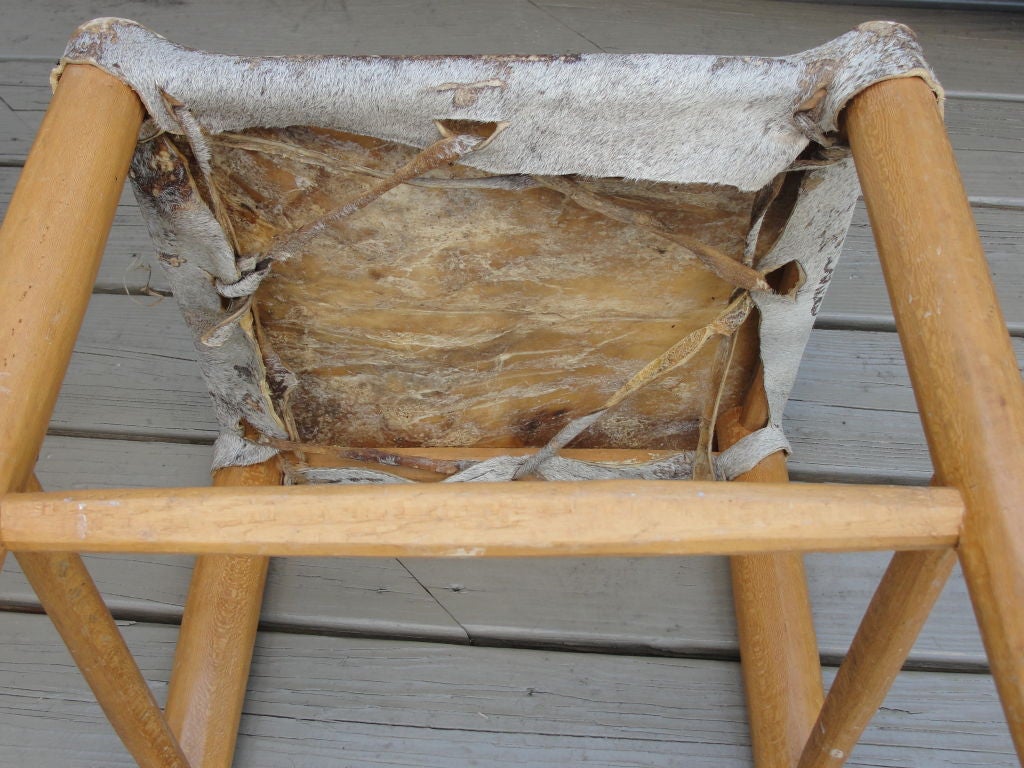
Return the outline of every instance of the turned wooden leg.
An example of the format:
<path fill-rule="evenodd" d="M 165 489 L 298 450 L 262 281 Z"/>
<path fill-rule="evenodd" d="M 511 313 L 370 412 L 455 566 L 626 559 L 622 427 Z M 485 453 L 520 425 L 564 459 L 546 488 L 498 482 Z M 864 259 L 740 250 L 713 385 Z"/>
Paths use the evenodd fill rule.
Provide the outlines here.
<path fill-rule="evenodd" d="M 730 558 L 730 563 L 745 693 L 756 768 L 787 768 L 795 764 L 822 705 L 823 697 L 820 664 L 802 556 L 799 552 L 734 556 Z M 764 424 L 768 416 L 760 375 L 742 411 L 722 415 L 718 430 L 719 448 L 724 449 Z M 788 482 L 785 455 L 780 452 L 766 458 L 755 468 L 735 479 L 741 482 Z"/>
<path fill-rule="evenodd" d="M 930 88 L 916 77 L 874 84 L 853 100 L 847 111 L 847 129 L 903 347 L 938 481 L 961 490 L 966 505 L 959 554 L 997 687 L 1019 758 L 1024 762 L 1024 471 L 1024 388 L 956 164 Z"/>
<path fill-rule="evenodd" d="M 838 768 L 843 765 L 890 689 L 940 594 L 956 559 L 955 551 L 941 550 L 896 552 L 860 625 L 857 633 L 833 683 L 798 764 L 798 768 Z"/>
<path fill-rule="evenodd" d="M 132 91 L 115 78 L 89 65 L 67 66 L 15 189 L 0 234 L 0 339 L 0 433 L 5 437 L 0 448 L 0 493 L 19 489 L 32 471 L 89 298 L 127 172 L 142 117 L 141 103 Z"/>
<path fill-rule="evenodd" d="M 144 768 L 190 768 L 188 763 L 102 598 L 77 553 L 15 552 L 18 562 L 118 736 L 137 763 Z M 33 476 L 25 485 L 26 492 L 42 490 Z"/>
<path fill-rule="evenodd" d="M 133 92 L 118 80 L 94 67 L 79 65 L 66 68 L 13 194 L 0 235 L 0 362 L 0 435 L 0 492 L 39 488 L 31 474 L 88 302 L 142 120 L 142 106 Z M 187 763 L 101 598 L 76 553 L 16 553 L 26 575 L 119 736 L 140 766 L 187 768 Z"/>
<path fill-rule="evenodd" d="M 269 559 L 261 556 L 200 555 L 197 559 L 186 604 L 171 677 L 166 716 L 193 768 L 231 768 L 258 623 Z M 222 469 L 215 473 L 214 486 L 280 485 L 281 477 L 277 459 L 259 465 Z"/>

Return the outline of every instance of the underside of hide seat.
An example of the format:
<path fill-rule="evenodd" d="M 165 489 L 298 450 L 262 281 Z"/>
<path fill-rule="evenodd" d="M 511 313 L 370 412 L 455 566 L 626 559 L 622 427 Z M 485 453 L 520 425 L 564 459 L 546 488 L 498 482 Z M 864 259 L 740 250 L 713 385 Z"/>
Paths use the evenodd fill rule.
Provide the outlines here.
<path fill-rule="evenodd" d="M 740 404 L 758 363 L 757 313 L 748 295 L 751 289 L 773 290 L 754 266 L 771 249 L 791 213 L 803 171 L 783 174 L 765 190 L 745 193 L 733 187 L 561 176 L 495 175 L 452 162 L 397 183 L 424 152 L 394 142 L 319 128 L 291 127 L 225 133 L 209 137 L 209 172 L 204 172 L 187 140 L 157 137 L 136 158 L 134 179 L 143 196 L 197 201 L 213 212 L 237 254 L 254 254 L 254 291 L 234 300 L 230 286 L 219 286 L 228 318 L 234 303 L 252 314 L 242 328 L 258 348 L 261 367 L 240 372 L 264 389 L 287 438 L 263 435 L 262 442 L 289 451 L 289 468 L 364 465 L 431 467 L 439 479 L 458 463 L 412 459 L 406 454 L 345 450 L 382 447 L 541 448 L 574 424 L 573 447 L 591 448 L 710 453 L 717 414 Z M 801 269 L 796 264 L 771 276 L 776 287 L 799 288 Z M 188 262 L 177 256 L 162 257 L 170 272 L 182 271 Z M 216 324 L 199 341 L 217 336 Z"/>
<path fill-rule="evenodd" d="M 705 269 L 690 251 L 653 228 L 628 223 L 627 216 L 651 216 L 672 231 L 703 239 L 739 262 L 750 225 L 753 194 L 624 181 L 494 177 L 457 165 L 402 185 L 324 232 L 301 255 L 278 264 L 254 296 L 264 358 L 279 361 L 296 379 L 275 399 L 292 436 L 298 441 L 353 446 L 543 446 L 568 422 L 597 410 L 639 371 L 680 340 L 712 323 L 730 306 L 735 288 Z M 233 212 L 256 211 L 256 219 L 235 224 L 240 245 L 262 253 L 267 229 L 314 218 L 344 196 L 362 193 L 379 175 L 394 173 L 416 150 L 386 142 L 320 134 L 309 138 L 327 147 L 339 170 L 287 154 L 287 147 L 260 157 L 235 145 L 216 158 L 225 172 L 224 196 Z M 750 377 L 751 343 L 730 369 L 714 372 L 715 343 L 694 347 L 695 358 L 638 390 L 574 440 L 575 447 L 695 449 L 700 418 L 710 397 L 732 406 Z M 276 161 L 279 186 L 266 197 L 240 182 L 237 170 L 269 156 Z M 622 212 L 617 216 L 561 191 L 564 183 Z"/>
<path fill-rule="evenodd" d="M 631 378 L 676 343 L 720 319 L 741 289 L 716 275 L 673 237 L 700 242 L 740 265 L 760 196 L 734 189 L 564 177 L 494 176 L 455 164 L 400 185 L 320 232 L 296 254 L 277 262 L 254 295 L 255 326 L 275 405 L 293 441 L 338 446 L 542 446 L 570 421 L 599 409 Z M 392 175 L 418 154 L 415 149 L 385 141 L 310 128 L 223 134 L 212 139 L 212 179 L 240 253 L 264 254 L 298 226 L 317 220 Z M 756 338 L 748 333 L 730 366 L 715 366 L 718 338 L 693 340 L 690 361 L 648 381 L 574 441 L 576 447 L 694 449 L 709 398 L 733 408 L 750 379 Z M 762 246 L 778 233 L 762 232 Z"/>

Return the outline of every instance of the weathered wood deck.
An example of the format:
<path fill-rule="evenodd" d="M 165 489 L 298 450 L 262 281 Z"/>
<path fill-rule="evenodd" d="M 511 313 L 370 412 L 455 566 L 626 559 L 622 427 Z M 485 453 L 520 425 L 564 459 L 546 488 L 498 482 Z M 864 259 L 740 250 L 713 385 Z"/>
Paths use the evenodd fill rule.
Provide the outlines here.
<path fill-rule="evenodd" d="M 687 765 L 742 766 L 750 761 L 726 565 L 721 558 L 518 561 L 303 559 L 273 562 L 239 746 L 238 766 Z M 947 120 L 1018 351 L 1024 352 L 1024 15 L 731 0 L 507 0 L 292 2 L 230 0 L 211 4 L 128 0 L 115 9 L 186 45 L 238 53 L 419 53 L 641 51 L 781 54 L 811 47 L 871 18 L 896 18 L 914 27 L 949 94 Z M 138 294 L 165 287 L 158 271 L 150 275 L 148 238 L 129 194 L 122 204 L 84 328 L 38 467 L 48 488 L 205 484 L 215 421 L 173 302 Z M 794 448 L 793 474 L 800 479 L 924 483 L 932 472 L 862 209 L 815 331 L 786 417 Z M 865 766 L 1014 765 L 1015 760 L 962 581 L 955 575 L 898 682 L 849 764 Z M 0 585 L 0 766 L 89 766 L 131 764 L 11 560 Z M 47 74 L 77 23 L 113 11 L 99 2 L 4 2 L 0 40 L 0 207 L 8 198 L 49 96 Z M 190 567 L 188 558 L 92 557 L 88 561 L 158 697 L 163 697 Z M 809 571 L 822 655 L 832 666 L 841 658 L 887 559 L 875 554 L 809 557 Z"/>

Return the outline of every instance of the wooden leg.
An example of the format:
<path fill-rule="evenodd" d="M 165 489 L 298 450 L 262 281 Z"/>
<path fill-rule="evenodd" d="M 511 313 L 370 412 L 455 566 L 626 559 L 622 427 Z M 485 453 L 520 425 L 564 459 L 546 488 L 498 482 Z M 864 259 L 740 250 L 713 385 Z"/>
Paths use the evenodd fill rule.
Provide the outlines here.
<path fill-rule="evenodd" d="M 949 550 L 896 552 L 876 592 L 830 690 L 798 764 L 798 768 L 838 768 L 844 764 L 869 722 L 883 702 L 944 586 L 956 558 L 955 551 Z"/>
<path fill-rule="evenodd" d="M 166 714 L 193 768 L 231 768 L 258 624 L 269 558 L 260 556 L 200 555 L 197 559 L 186 604 L 171 677 Z M 256 466 L 228 468 L 215 472 L 214 485 L 280 485 L 281 476 L 276 459 Z"/>
<path fill-rule="evenodd" d="M 6 340 L 0 347 L 0 430 L 6 447 L 0 451 L 0 492 L 39 487 L 30 476 L 89 298 L 142 120 L 142 106 L 133 92 L 114 77 L 87 65 L 68 66 L 62 77 L 12 197 L 0 236 L 0 337 Z M 140 766 L 187 768 L 187 763 L 100 596 L 77 554 L 17 553 L 22 568 L 118 734 Z"/>
<path fill-rule="evenodd" d="M 743 675 L 754 757 L 757 768 L 779 768 L 795 765 L 822 705 L 823 693 L 819 658 L 802 556 L 798 552 L 733 556 L 730 561 Z M 718 429 L 719 447 L 726 448 L 765 423 L 766 411 L 759 377 L 751 391 L 753 396 L 741 415 L 737 412 L 723 415 Z M 767 457 L 756 467 L 735 480 L 753 482 L 788 482 L 785 455 L 780 452 Z"/>
<path fill-rule="evenodd" d="M 82 561 L 77 553 L 15 552 L 18 562 L 114 729 L 131 755 L 142 768 L 189 768 L 189 764 Z M 41 490 L 34 476 L 24 486 L 29 491 Z"/>
<path fill-rule="evenodd" d="M 993 673 L 1019 758 L 1024 759 L 1024 574 L 1024 388 L 951 149 L 930 89 L 917 77 L 875 84 L 856 97 L 848 107 L 846 124 L 903 347 L 938 480 L 961 490 L 966 508 L 960 544 L 960 558 Z"/>
<path fill-rule="evenodd" d="M 0 235 L 0 351 L 0 430 L 5 446 L 0 452 L 0 493 L 20 488 L 32 470 L 81 324 L 127 172 L 142 117 L 141 103 L 131 90 L 115 78 L 89 65 L 74 65 L 65 70 L 13 194 Z"/>

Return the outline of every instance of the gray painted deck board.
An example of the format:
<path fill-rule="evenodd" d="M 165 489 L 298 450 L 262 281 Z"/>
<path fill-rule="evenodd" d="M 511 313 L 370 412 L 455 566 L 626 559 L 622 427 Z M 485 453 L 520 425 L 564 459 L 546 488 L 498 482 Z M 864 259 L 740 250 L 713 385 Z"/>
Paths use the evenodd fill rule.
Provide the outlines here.
<path fill-rule="evenodd" d="M 408 567 L 477 642 L 549 647 L 615 648 L 640 653 L 734 657 L 737 651 L 727 563 L 725 558 L 686 558 L 541 560 L 529 563 L 513 560 L 458 562 L 441 560 L 405 561 Z M 807 558 L 808 576 L 820 651 L 825 658 L 836 659 L 844 655 L 888 561 L 888 553 L 849 553 L 838 556 L 814 555 Z M 960 571 L 955 573 L 913 651 L 910 664 L 917 667 L 985 668 L 985 658 Z"/>
<path fill-rule="evenodd" d="M 262 633 L 258 638 L 236 763 L 241 766 L 469 766 L 473 765 L 742 766 L 750 762 L 738 667 L 730 662 L 504 650 L 408 642 Z M 0 742 L 9 765 L 58 766 L 128 765 L 45 617 L 7 614 L 0 628 Z M 984 675 L 904 673 L 848 765 L 1006 766 L 1012 763 L 1010 743 L 990 679 Z M 136 623 L 122 627 L 159 699 L 164 697 L 176 628 Z"/>
<path fill-rule="evenodd" d="M 187 13 L 180 4 L 130 0 L 118 4 L 115 12 L 144 23 L 173 40 L 198 48 L 256 55 L 299 53 L 448 53 L 632 51 L 768 55 L 779 55 L 803 50 L 878 16 L 905 22 L 916 30 L 928 57 L 948 89 L 1020 94 L 1019 66 L 1024 20 L 1016 14 L 973 12 L 942 13 L 929 10 L 790 3 L 767 0 L 644 0 L 627 4 L 617 0 L 490 0 L 486 2 L 417 3 L 413 0 L 353 0 L 333 6 L 310 0 L 285 4 L 231 0 L 214 3 L 187 3 Z M 0 37 L 0 55 L 58 56 L 77 24 L 94 16 L 111 15 L 110 5 L 96 1 L 66 3 L 50 0 L 32 3 L 9 3 Z"/>

